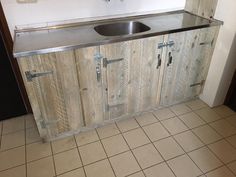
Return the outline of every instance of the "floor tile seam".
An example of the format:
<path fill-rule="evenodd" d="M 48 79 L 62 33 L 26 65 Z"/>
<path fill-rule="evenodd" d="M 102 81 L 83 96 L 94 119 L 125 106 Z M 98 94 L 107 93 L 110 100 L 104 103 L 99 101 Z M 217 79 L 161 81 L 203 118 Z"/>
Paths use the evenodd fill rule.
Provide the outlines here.
<path fill-rule="evenodd" d="M 81 161 L 81 163 L 82 167 L 80 167 L 77 169 L 82 168 L 84 173 L 85 177 L 87 177 L 86 170 L 85 172 L 84 164 L 82 163 L 84 163 L 82 159 L 81 153 L 80 152 L 79 147 L 77 143 L 77 141 L 75 135 L 73 135 L 73 138 L 75 142 L 78 154 Z M 72 171 L 73 171 L 73 170 L 72 169 Z"/>
<path fill-rule="evenodd" d="M 132 150 L 132 149 L 125 138 L 123 133 L 121 131 L 121 134 L 128 147 L 134 158 L 140 169 L 141 171 L 142 169 L 141 164 L 139 163 L 137 159 Z M 118 128 L 116 121 L 115 123 L 116 125 L 119 130 L 119 126 Z M 143 129 L 141 127 L 137 128 L 139 129 L 140 128 Z M 138 124 L 140 126 L 139 123 L 136 121 Z"/>
<path fill-rule="evenodd" d="M 167 162 L 164 157 L 157 148 L 147 134 L 144 130 L 143 127 L 141 127 L 143 131 L 148 138 L 149 140 L 152 144 L 161 157 L 163 161 L 163 162 L 160 162 L 163 163 L 164 162 L 166 164 L 171 171 L 175 177 L 177 177 L 177 176 Z M 156 117 L 155 114 L 154 116 Z"/>
<path fill-rule="evenodd" d="M 183 151 L 184 153 L 185 151 L 185 155 L 187 155 L 196 166 L 201 172 L 203 175 L 203 172 L 199 167 L 193 160 L 189 155 L 183 148 L 176 140 L 173 136 L 168 130 L 162 123 L 161 121 L 161 124 L 166 130 L 167 131 L 169 132 L 172 138 L 173 140 L 174 138 L 174 140 L 179 146 Z M 181 119 L 180 121 L 183 123 L 183 122 Z M 184 125 L 186 126 L 185 122 Z M 187 128 L 188 128 L 188 127 L 187 126 Z M 177 175 L 176 174 L 176 176 L 177 176 Z"/>
<path fill-rule="evenodd" d="M 97 129 L 95 130 L 99 138 L 99 140 L 102 146 L 104 153 L 105 151 L 106 159 L 107 159 L 112 170 L 115 177 L 117 177 L 117 176 L 113 167 L 107 153 L 103 144 L 97 131 Z M 117 127 L 118 129 L 120 128 L 118 127 Z M 116 126 L 117 126 L 117 125 L 116 124 Z"/>

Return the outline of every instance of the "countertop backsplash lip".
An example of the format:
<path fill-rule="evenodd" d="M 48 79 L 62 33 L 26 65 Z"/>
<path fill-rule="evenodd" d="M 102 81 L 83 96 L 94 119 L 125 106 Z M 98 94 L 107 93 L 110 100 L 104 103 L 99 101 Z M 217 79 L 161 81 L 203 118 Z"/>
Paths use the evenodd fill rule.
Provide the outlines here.
<path fill-rule="evenodd" d="M 108 23 L 115 20 L 111 19 L 105 20 L 98 20 L 90 22 L 83 22 L 77 24 L 79 25 L 70 28 L 62 29 L 53 29 L 40 31 L 24 32 L 18 31 L 15 32 L 14 49 L 13 53 L 16 58 L 39 54 L 44 54 L 80 48 L 106 44 L 110 43 L 119 42 L 160 35 L 184 31 L 208 27 L 213 26 L 222 25 L 223 23 L 217 20 L 209 20 L 182 10 L 177 10 L 179 11 L 175 11 L 153 14 L 148 14 L 136 16 L 122 17 L 116 21 L 125 21 L 132 20 L 132 18 L 145 24 L 151 28 L 151 30 L 146 32 L 129 35 L 110 37 L 102 36 L 96 33 L 93 28 L 95 26 L 104 23 Z M 158 22 L 163 24 L 158 26 Z M 87 38 L 83 36 L 87 34 Z"/>
<path fill-rule="evenodd" d="M 123 18 L 135 16 L 139 16 L 153 14 L 161 14 L 174 12 L 183 11 L 185 10 L 182 8 L 172 8 L 170 9 L 160 10 L 144 11 L 128 13 L 122 13 L 113 15 L 105 16 L 88 17 L 76 18 L 64 20 L 48 22 L 48 21 L 45 22 L 28 24 L 18 25 L 15 26 L 15 31 L 20 30 L 26 30 L 30 28 L 38 28 L 51 26 L 58 25 L 74 23 L 88 22 L 92 21 L 107 20 L 117 18 Z"/>

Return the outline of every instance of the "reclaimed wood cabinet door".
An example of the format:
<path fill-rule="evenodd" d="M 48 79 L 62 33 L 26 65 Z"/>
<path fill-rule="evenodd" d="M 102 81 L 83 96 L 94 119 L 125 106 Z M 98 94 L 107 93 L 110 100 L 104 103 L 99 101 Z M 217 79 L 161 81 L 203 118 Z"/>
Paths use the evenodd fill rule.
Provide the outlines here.
<path fill-rule="evenodd" d="M 162 51 L 157 48 L 159 42 L 163 42 L 163 36 L 158 36 L 158 37 L 136 40 L 100 46 L 100 54 L 104 57 L 103 60 L 102 74 L 103 72 L 102 82 L 104 87 L 105 103 L 106 120 L 114 119 L 125 116 L 130 116 L 135 113 L 141 112 L 157 106 L 159 104 L 160 86 L 159 88 L 161 65 L 161 59 Z"/>
<path fill-rule="evenodd" d="M 198 40 L 194 47 L 195 49 L 193 56 L 192 56 L 190 65 L 189 70 L 189 77 L 188 82 L 189 88 L 187 88 L 186 93 L 186 97 L 190 99 L 194 98 L 200 95 L 204 86 L 205 80 L 206 80 L 211 61 L 217 39 L 218 34 L 219 30 L 219 27 L 215 26 L 215 27 L 204 28 L 199 30 L 198 36 Z"/>
<path fill-rule="evenodd" d="M 219 27 L 209 27 L 211 28 L 206 28 L 184 32 L 171 34 L 167 36 L 168 41 L 174 41 L 174 45 L 167 48 L 166 55 L 166 59 L 163 80 L 161 94 L 161 106 L 167 106 L 179 103 L 198 97 L 202 90 L 207 75 L 211 60 L 215 44 L 216 39 L 218 34 Z"/>
<path fill-rule="evenodd" d="M 165 66 L 162 85 L 161 96 L 161 106 L 167 106 L 179 103 L 186 100 L 187 98 L 186 94 L 186 90 L 189 89 L 189 81 L 188 83 L 189 75 L 189 69 L 191 62 L 191 60 L 194 56 L 195 49 L 195 45 L 197 45 L 198 39 L 198 35 L 201 30 L 195 30 L 191 31 L 170 34 L 166 38 L 167 41 L 173 41 L 175 44 L 166 48 L 166 53 Z"/>
<path fill-rule="evenodd" d="M 82 113 L 82 110 L 77 73 L 74 51 L 68 51 L 64 52 L 60 52 L 42 55 L 37 55 L 23 58 L 19 58 L 18 61 L 33 111 L 34 115 L 40 134 L 40 136 L 46 140 L 51 140 L 60 136 L 66 133 L 73 132 L 77 130 L 84 125 Z"/>

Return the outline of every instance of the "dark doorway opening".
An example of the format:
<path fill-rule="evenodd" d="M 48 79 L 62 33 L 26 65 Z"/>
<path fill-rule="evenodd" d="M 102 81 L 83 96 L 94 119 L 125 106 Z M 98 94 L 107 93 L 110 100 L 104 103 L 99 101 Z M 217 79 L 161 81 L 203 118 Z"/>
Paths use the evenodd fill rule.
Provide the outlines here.
<path fill-rule="evenodd" d="M 0 120 L 3 120 L 9 118 L 18 116 L 29 113 L 32 113 L 32 111 L 26 91 L 23 83 L 23 79 L 22 79 L 17 61 L 13 56 L 12 52 L 13 50 L 13 42 L 8 26 L 4 13 L 2 6 L 0 1 Z"/>
<path fill-rule="evenodd" d="M 2 34 L 0 36 L 0 80 L 1 84 L 0 89 L 0 119 L 2 120 L 8 118 L 26 114 L 26 111 L 23 100 L 20 93 L 13 71 L 11 67 L 4 43 L 3 41 Z"/>
<path fill-rule="evenodd" d="M 225 101 L 225 105 L 226 105 L 235 111 L 236 111 L 236 72 L 235 70 L 234 76 L 231 83 L 227 96 Z"/>

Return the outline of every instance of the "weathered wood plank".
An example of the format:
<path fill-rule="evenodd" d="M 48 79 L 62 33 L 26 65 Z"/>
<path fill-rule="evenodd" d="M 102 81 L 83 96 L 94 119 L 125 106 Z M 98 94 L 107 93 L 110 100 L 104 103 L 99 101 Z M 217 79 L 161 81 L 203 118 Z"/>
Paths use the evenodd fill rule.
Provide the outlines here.
<path fill-rule="evenodd" d="M 209 18 L 214 17 L 218 1 L 219 0 L 186 0 L 186 4 L 185 9 L 186 10 L 192 13 L 197 15 L 202 16 L 209 19 Z"/>
<path fill-rule="evenodd" d="M 100 51 L 102 56 L 107 59 L 108 62 L 112 62 L 107 65 L 107 67 L 103 67 L 103 71 L 104 69 L 106 74 L 105 76 L 102 76 L 107 78 L 107 86 L 103 86 L 107 88 L 107 100 L 108 105 L 107 106 L 109 109 L 109 115 L 110 119 L 113 119 L 127 114 L 128 110 L 127 105 L 128 100 L 126 99 L 128 98 L 127 87 L 129 81 L 128 70 L 128 64 L 130 56 L 130 51 L 129 42 L 121 42 L 123 43 L 118 43 L 100 46 Z M 122 60 L 114 62 L 112 61 L 118 59 L 122 59 Z"/>
<path fill-rule="evenodd" d="M 102 86 L 102 82 L 101 80 L 97 80 L 96 67 L 102 67 L 100 61 L 96 61 L 94 57 L 95 57 L 95 54 L 99 54 L 99 47 L 88 47 L 90 48 L 85 48 L 79 49 L 75 51 L 76 59 L 76 63 L 78 74 L 79 83 L 81 92 L 81 96 L 82 100 L 85 125 L 86 126 L 95 125 L 104 121 L 104 104 L 102 92 L 103 87 Z"/>

